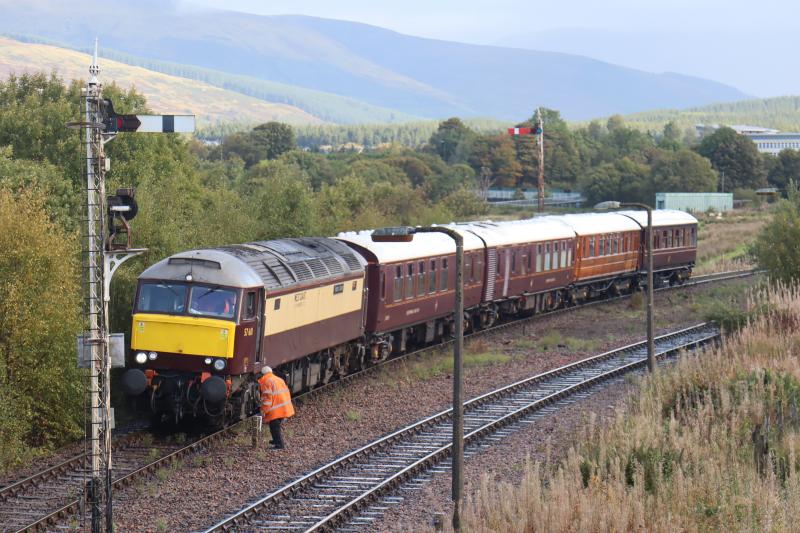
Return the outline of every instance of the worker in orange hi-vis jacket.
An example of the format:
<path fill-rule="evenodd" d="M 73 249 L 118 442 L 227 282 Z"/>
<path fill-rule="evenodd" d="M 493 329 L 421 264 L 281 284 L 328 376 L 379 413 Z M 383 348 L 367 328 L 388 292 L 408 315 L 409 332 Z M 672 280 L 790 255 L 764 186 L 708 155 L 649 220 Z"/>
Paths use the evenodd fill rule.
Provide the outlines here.
<path fill-rule="evenodd" d="M 264 366 L 261 371 L 263 376 L 258 380 L 262 404 L 261 405 L 262 418 L 264 422 L 269 424 L 272 439 L 271 443 L 275 449 L 283 449 L 285 445 L 282 437 L 281 426 L 283 419 L 293 416 L 295 412 L 291 400 L 290 392 L 284 380 L 274 374 L 269 366 Z"/>

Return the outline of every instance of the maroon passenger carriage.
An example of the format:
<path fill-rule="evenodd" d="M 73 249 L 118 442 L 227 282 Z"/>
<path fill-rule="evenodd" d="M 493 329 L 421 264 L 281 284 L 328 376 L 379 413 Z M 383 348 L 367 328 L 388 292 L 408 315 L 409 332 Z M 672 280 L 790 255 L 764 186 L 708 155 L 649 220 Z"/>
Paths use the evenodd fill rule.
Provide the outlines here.
<path fill-rule="evenodd" d="M 524 310 L 532 312 L 553 309 L 562 302 L 563 288 L 573 281 L 575 233 L 559 220 L 541 218 L 522 221 L 498 223 L 486 222 L 448 225 L 464 237 L 464 303 L 466 327 L 477 329 L 491 326 L 500 315 L 512 315 Z M 384 359 L 391 353 L 437 341 L 452 333 L 455 292 L 455 243 L 449 236 L 436 233 L 420 233 L 409 243 L 372 242 L 371 231 L 341 233 L 338 238 L 353 248 L 366 259 L 368 289 L 366 331 L 374 361 Z"/>

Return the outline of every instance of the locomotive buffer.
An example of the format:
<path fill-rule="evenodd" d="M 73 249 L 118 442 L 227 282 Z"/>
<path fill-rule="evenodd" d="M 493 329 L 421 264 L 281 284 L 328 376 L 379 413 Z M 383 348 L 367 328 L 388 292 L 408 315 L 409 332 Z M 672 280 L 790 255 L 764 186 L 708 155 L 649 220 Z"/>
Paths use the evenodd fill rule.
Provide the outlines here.
<path fill-rule="evenodd" d="M 83 120 L 66 126 L 81 129 L 86 159 L 86 209 L 85 213 L 86 245 L 83 255 L 84 319 L 85 332 L 78 339 L 78 365 L 88 369 L 88 395 L 86 406 L 88 412 L 87 445 L 89 451 L 91 479 L 85 485 L 85 500 L 91 507 L 91 532 L 113 531 L 111 437 L 113 418 L 110 402 L 110 370 L 112 366 L 124 366 L 124 339 L 119 335 L 110 335 L 108 306 L 110 299 L 110 284 L 113 274 L 121 264 L 146 250 L 132 248 L 129 222 L 138 211 L 133 188 L 119 188 L 114 195 L 106 198 L 105 175 L 110 168 L 110 160 L 104 155 L 104 145 L 120 133 L 165 133 L 194 131 L 194 115 L 134 115 L 116 114 L 111 101 L 102 97 L 102 85 L 98 81 L 97 40 L 87 85 L 82 92 Z"/>

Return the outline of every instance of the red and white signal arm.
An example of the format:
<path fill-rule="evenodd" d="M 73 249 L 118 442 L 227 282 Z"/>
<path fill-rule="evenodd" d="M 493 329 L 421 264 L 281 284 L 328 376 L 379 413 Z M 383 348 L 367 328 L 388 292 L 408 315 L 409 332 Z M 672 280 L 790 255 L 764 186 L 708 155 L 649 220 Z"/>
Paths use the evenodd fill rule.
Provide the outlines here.
<path fill-rule="evenodd" d="M 107 133 L 133 132 L 140 133 L 187 133 L 195 131 L 195 119 L 194 115 L 113 115 L 108 117 L 105 123 Z"/>
<path fill-rule="evenodd" d="M 530 135 L 532 132 L 532 128 L 528 127 L 517 127 L 513 128 L 508 128 L 508 134 L 511 135 Z"/>

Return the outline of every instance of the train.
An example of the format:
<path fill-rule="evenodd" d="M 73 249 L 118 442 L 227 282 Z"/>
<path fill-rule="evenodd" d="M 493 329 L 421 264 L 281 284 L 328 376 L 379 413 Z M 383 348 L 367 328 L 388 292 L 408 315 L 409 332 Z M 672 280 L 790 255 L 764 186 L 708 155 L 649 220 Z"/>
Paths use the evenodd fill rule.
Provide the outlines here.
<path fill-rule="evenodd" d="M 220 425 L 258 412 L 260 404 L 257 377 L 265 364 L 282 374 L 293 394 L 306 391 L 413 349 L 441 342 L 454 334 L 455 278 L 455 240 L 442 233 L 417 233 L 410 242 L 373 242 L 370 231 L 344 232 L 334 237 L 287 238 L 187 251 L 170 256 L 144 270 L 138 279 L 132 318 L 131 340 L 121 389 L 161 422 L 201 418 Z M 463 236 L 463 284 L 465 331 L 478 331 L 514 315 L 541 313 L 591 300 L 632 292 L 646 287 L 646 214 L 645 210 L 544 216 L 509 222 L 480 221 L 445 225 Z M 671 210 L 652 211 L 654 285 L 681 284 L 691 276 L 697 253 L 697 220 L 689 213 Z"/>

